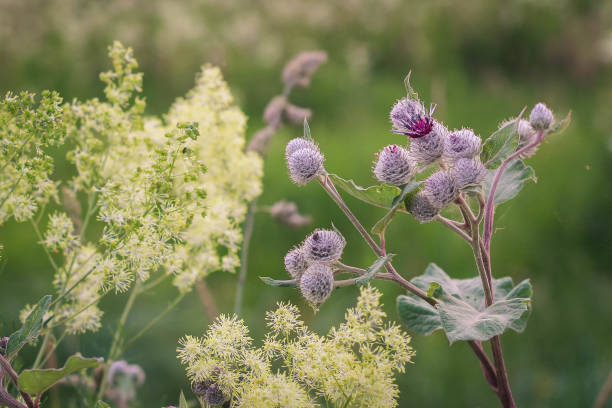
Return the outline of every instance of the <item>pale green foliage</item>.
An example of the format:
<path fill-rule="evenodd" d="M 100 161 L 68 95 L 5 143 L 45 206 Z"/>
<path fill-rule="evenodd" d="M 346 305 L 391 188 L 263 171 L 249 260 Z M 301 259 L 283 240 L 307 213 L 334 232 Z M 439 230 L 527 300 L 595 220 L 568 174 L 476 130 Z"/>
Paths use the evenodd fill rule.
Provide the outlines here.
<path fill-rule="evenodd" d="M 62 100 L 57 93 L 44 91 L 38 101 L 34 94 L 23 92 L 18 95 L 8 93 L 0 103 L 0 225 L 12 216 L 18 221 L 24 221 L 31 218 L 40 206 L 46 204 L 51 197 L 57 199 L 57 183 L 50 179 L 53 168 L 53 162 L 47 151 L 49 147 L 60 145 L 65 138 L 66 128 L 63 120 L 66 109 L 61 106 Z"/>
<path fill-rule="evenodd" d="M 141 284 L 155 274 L 161 277 L 171 274 L 180 292 L 190 291 L 196 280 L 216 270 L 234 271 L 239 264 L 238 252 L 242 237 L 240 225 L 245 216 L 247 203 L 261 192 L 262 163 L 258 155 L 244 152 L 246 118 L 235 104 L 218 68 L 203 66 L 195 87 L 186 97 L 177 100 L 163 119 L 144 116 L 145 102 L 138 95 L 142 87 L 142 74 L 134 71 L 138 66 L 131 49 L 115 42 L 109 49 L 113 70 L 101 74 L 106 100 L 75 101 L 61 108 L 56 94 L 45 94 L 37 111 L 29 98 L 25 96 L 15 102 L 8 98 L 2 106 L 0 126 L 9 130 L 2 135 L 3 146 L 13 146 L 24 136 L 33 138 L 24 148 L 2 150 L 2 157 L 8 163 L 0 185 L 5 194 L 19 178 L 19 169 L 26 165 L 38 169 L 37 160 L 43 160 L 44 166 L 15 189 L 20 197 L 8 200 L 0 221 L 12 214 L 19 219 L 32 217 L 38 203 L 56 195 L 56 183 L 47 179 L 53 168 L 53 162 L 41 152 L 40 159 L 34 147 L 43 147 L 67 135 L 68 159 L 75 165 L 76 174 L 68 184 L 71 193 L 65 197 L 85 197 L 84 219 L 80 223 L 80 203 L 74 198 L 72 203 L 63 203 L 68 212 L 52 214 L 41 241 L 48 251 L 63 255 L 53 282 L 61 298 L 50 325 L 65 324 L 70 334 L 99 329 L 102 312 L 97 306 L 99 299 L 110 291 L 126 292 L 134 282 Z M 96 241 L 88 241 L 85 230 L 95 219 L 103 224 L 103 233 Z M 26 109 L 32 111 L 22 117 L 18 114 Z M 23 164 L 11 156 L 23 156 Z"/>
<path fill-rule="evenodd" d="M 211 381 L 217 383 L 227 395 L 232 395 L 232 407 L 305 407 L 318 406 L 321 401 L 336 407 L 395 407 L 398 390 L 394 382 L 394 373 L 403 371 L 406 363 L 410 362 L 414 353 L 409 344 L 411 338 L 401 331 L 398 326 L 384 323 L 385 314 L 381 308 L 379 291 L 369 287 L 362 287 L 357 306 L 346 311 L 346 321 L 330 331 L 327 336 L 320 336 L 308 330 L 300 318 L 297 308 L 289 304 L 280 303 L 275 311 L 268 312 L 266 319 L 269 332 L 261 349 L 253 347 L 247 328 L 242 321 L 225 316 L 220 317 L 208 330 L 203 338 L 187 336 L 181 340 L 177 355 L 186 368 L 190 381 Z M 283 369 L 277 373 L 271 368 L 273 363 L 280 363 Z"/>

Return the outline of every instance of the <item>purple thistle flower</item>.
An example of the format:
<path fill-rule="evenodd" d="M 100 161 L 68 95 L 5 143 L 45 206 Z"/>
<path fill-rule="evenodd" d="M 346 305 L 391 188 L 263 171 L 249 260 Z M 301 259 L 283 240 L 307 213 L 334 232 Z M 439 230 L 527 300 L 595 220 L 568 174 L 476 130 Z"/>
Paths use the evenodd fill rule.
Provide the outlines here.
<path fill-rule="evenodd" d="M 397 134 L 402 134 L 414 138 L 419 138 L 428 134 L 432 129 L 434 122 L 432 117 L 437 105 L 432 104 L 428 113 L 425 109 L 424 105 L 419 101 L 413 99 L 405 98 L 398 101 L 391 110 L 390 116 L 393 127 L 393 132 Z"/>

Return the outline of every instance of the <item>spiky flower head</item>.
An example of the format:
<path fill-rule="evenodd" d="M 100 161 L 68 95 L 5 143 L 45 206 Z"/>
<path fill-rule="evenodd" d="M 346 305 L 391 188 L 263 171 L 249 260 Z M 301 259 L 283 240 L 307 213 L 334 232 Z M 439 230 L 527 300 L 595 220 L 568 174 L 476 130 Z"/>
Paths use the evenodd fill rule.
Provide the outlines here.
<path fill-rule="evenodd" d="M 451 161 L 451 162 L 461 158 L 473 158 L 479 153 L 481 145 L 481 138 L 474 134 L 472 129 L 463 128 L 459 130 L 455 130 L 449 133 L 447 138 L 445 139 L 444 152 L 443 154 L 445 158 Z"/>
<path fill-rule="evenodd" d="M 430 201 L 427 195 L 423 190 L 414 196 L 410 204 L 409 212 L 413 215 L 413 217 L 421 223 L 426 223 L 432 221 L 436 216 L 439 212 L 439 208 L 434 206 Z"/>
<path fill-rule="evenodd" d="M 398 186 L 406 184 L 413 177 L 417 170 L 417 164 L 410 156 L 407 150 L 400 146 L 394 145 L 389 145 L 378 153 L 378 160 L 373 170 L 376 177 L 380 182 Z"/>
<path fill-rule="evenodd" d="M 391 111 L 390 116 L 393 132 L 397 134 L 402 134 L 414 138 L 420 138 L 430 133 L 434 122 L 432 116 L 435 110 L 435 105 L 431 105 L 429 111 L 426 111 L 424 105 L 420 101 L 409 98 L 403 98 L 394 105 Z"/>
<path fill-rule="evenodd" d="M 308 267 L 308 264 L 304 256 L 303 250 L 300 248 L 294 248 L 287 253 L 284 258 L 284 262 L 285 268 L 291 277 L 299 280 L 301 276 Z"/>
<path fill-rule="evenodd" d="M 484 179 L 486 175 L 486 169 L 480 161 L 474 159 L 462 158 L 457 161 L 451 171 L 453 177 L 454 177 L 457 187 L 461 189 L 471 185 L 480 184 Z"/>
<path fill-rule="evenodd" d="M 9 337 L 1 337 L 0 340 L 0 355 L 4 355 L 5 354 L 9 339 Z"/>
<path fill-rule="evenodd" d="M 213 382 L 209 380 L 203 380 L 201 381 L 195 381 L 191 384 L 192 392 L 196 395 L 200 397 L 204 396 L 209 387 L 213 384 Z"/>
<path fill-rule="evenodd" d="M 445 140 L 448 135 L 448 131 L 445 126 L 436 121 L 433 126 L 430 132 L 422 137 L 418 138 L 412 138 L 410 142 L 410 154 L 418 163 L 428 164 L 433 162 L 440 158 L 444 151 Z"/>
<path fill-rule="evenodd" d="M 295 138 L 290 140 L 285 149 L 285 157 L 287 161 L 291 155 L 295 152 L 302 149 L 307 148 L 314 150 L 319 151 L 317 145 L 313 142 L 304 138 Z"/>
<path fill-rule="evenodd" d="M 545 130 L 549 128 L 553 121 L 554 117 L 552 112 L 544 103 L 539 103 L 535 105 L 530 114 L 529 120 L 532 127 L 536 130 Z"/>
<path fill-rule="evenodd" d="M 228 398 L 218 385 L 213 383 L 209 386 L 204 395 L 204 399 L 206 403 L 212 406 L 218 406 L 222 404 L 228 400 Z"/>
<path fill-rule="evenodd" d="M 458 189 L 454 178 L 450 171 L 440 170 L 428 177 L 424 183 L 424 191 L 432 205 L 436 207 L 441 208 L 451 203 L 456 197 L 458 193 Z"/>
<path fill-rule="evenodd" d="M 317 149 L 307 148 L 302 148 L 292 153 L 287 160 L 287 164 L 292 181 L 299 185 L 303 185 L 309 182 L 324 170 L 323 165 L 324 157 Z"/>
<path fill-rule="evenodd" d="M 308 263 L 319 263 L 328 265 L 340 259 L 346 242 L 343 236 L 337 232 L 333 230 L 317 229 L 305 239 L 302 249 L 305 258 Z"/>
<path fill-rule="evenodd" d="M 518 147 L 519 149 L 526 146 L 534 141 L 537 134 L 531 125 L 528 120 L 521 119 L 519 122 L 518 127 L 519 143 Z M 527 158 L 533 156 L 537 152 L 538 146 L 536 145 L 524 151 L 521 155 L 522 158 Z"/>
<path fill-rule="evenodd" d="M 320 305 L 328 299 L 333 289 L 333 284 L 334 282 L 332 269 L 328 266 L 323 264 L 313 264 L 305 271 L 300 280 L 299 286 L 302 294 L 307 301 L 314 305 Z"/>

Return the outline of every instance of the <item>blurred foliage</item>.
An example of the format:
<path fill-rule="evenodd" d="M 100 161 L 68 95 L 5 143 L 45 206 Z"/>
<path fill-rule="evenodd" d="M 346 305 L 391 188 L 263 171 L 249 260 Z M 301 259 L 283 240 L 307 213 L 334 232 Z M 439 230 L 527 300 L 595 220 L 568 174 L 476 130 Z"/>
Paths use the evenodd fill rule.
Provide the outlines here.
<path fill-rule="evenodd" d="M 219 64 L 250 120 L 249 134 L 261 127 L 261 114 L 268 99 L 280 91 L 278 81 L 284 61 L 303 49 L 324 49 L 331 61 L 318 72 L 309 90 L 295 93 L 296 103 L 313 108 L 312 131 L 326 157 L 326 169 L 364 185 L 373 180 L 370 167 L 376 151 L 386 144 L 404 140 L 391 134 L 387 114 L 394 101 L 405 94 L 401 79 L 412 69 L 413 84 L 425 101 L 438 102 L 437 117 L 451 127 L 469 126 L 484 136 L 492 132 L 500 121 L 541 100 L 561 116 L 572 108 L 574 121 L 567 132 L 545 144 L 530 162 L 538 173 L 538 185 L 529 184 L 516 201 L 500 209 L 492 250 L 494 276 L 511 276 L 517 282 L 530 276 L 534 289 L 533 315 L 524 335 L 509 333 L 502 338 L 513 391 L 519 406 L 590 406 L 612 366 L 612 276 L 612 178 L 612 115 L 608 112 L 612 93 L 612 2 L 590 0 L 447 1 L 354 0 L 339 2 L 286 0 L 165 1 L 161 0 L 2 0 L 0 8 L 0 91 L 54 89 L 67 99 L 101 96 L 103 86 L 96 78 L 106 67 L 106 46 L 116 39 L 133 46 L 143 69 L 149 113 L 157 113 L 192 86 L 194 75 L 204 61 Z M 415 364 L 398 377 L 402 406 L 495 406 L 496 400 L 481 377 L 479 366 L 465 344 L 449 345 L 442 333 L 428 337 L 414 336 Z M 314 316 L 294 289 L 265 287 L 258 274 L 283 279 L 282 256 L 310 230 L 289 230 L 262 212 L 257 214 L 243 313 L 255 339 L 262 338 L 264 313 L 282 299 L 298 303 L 308 324 L 322 334 L 340 320 L 357 295 L 356 288 L 340 289 Z M 140 395 L 141 407 L 176 403 L 178 390 L 190 387 L 175 356 L 176 340 L 186 332 L 200 336 L 209 322 L 196 295 L 192 296 L 125 355 L 128 362 L 142 364 L 148 377 Z M 0 272 L 0 336 L 16 329 L 18 309 L 48 292 L 52 276 L 41 248 L 34 246 L 35 235 L 27 225 L 9 222 L 0 231 L 3 250 Z M 299 189 L 289 182 L 282 157 L 284 144 L 301 131 L 286 127 L 273 141 L 266 163 L 262 207 L 282 199 L 297 202 L 300 209 L 314 217 L 312 227 L 328 227 L 332 221 L 348 239 L 345 262 L 366 267 L 375 258 L 324 192 L 314 184 Z M 407 278 L 419 275 L 432 260 L 457 279 L 476 275 L 471 254 L 465 243 L 439 225 L 419 225 L 408 217 L 398 217 L 388 232 L 389 251 L 402 254 L 393 263 Z M 59 362 L 80 347 L 84 356 L 105 354 L 112 335 L 112 329 L 66 341 L 60 352 Z M 222 312 L 231 312 L 236 279 L 217 273 L 207 280 Z M 162 307 L 153 296 L 143 299 L 128 325 L 140 327 Z M 394 305 L 400 291 L 389 283 L 375 283 L 385 294 L 382 300 L 390 317 L 395 316 Z M 346 198 L 367 227 L 385 214 Z M 109 323 L 124 301 L 120 295 L 105 300 Z M 61 407 L 62 390 L 51 394 L 48 406 Z M 57 169 L 58 177 L 72 171 L 66 163 Z"/>

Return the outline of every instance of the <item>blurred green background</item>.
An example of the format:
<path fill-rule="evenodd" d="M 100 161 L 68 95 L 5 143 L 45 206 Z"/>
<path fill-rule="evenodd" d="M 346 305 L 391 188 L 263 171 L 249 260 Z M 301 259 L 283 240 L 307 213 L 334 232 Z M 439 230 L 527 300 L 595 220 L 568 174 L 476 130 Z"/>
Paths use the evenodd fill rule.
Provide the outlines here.
<path fill-rule="evenodd" d="M 498 210 L 492 253 L 494 276 L 511 275 L 515 282 L 530 277 L 534 287 L 533 315 L 524 334 L 508 333 L 502 339 L 512 387 L 519 407 L 590 407 L 612 366 L 612 111 L 612 2 L 595 0 L 448 1 L 352 0 L 333 2 L 325 0 L 198 1 L 126 0 L 1 0 L 0 5 L 0 91 L 57 89 L 67 99 L 103 96 L 98 73 L 109 68 L 105 47 L 116 39 L 133 47 L 145 75 L 144 88 L 149 114 L 163 114 L 174 99 L 188 91 L 202 62 L 220 64 L 241 108 L 249 115 L 249 136 L 262 126 L 261 114 L 268 100 L 281 91 L 280 75 L 284 62 L 301 50 L 323 49 L 331 60 L 316 73 L 310 89 L 294 92 L 293 102 L 314 109 L 311 130 L 326 156 L 326 169 L 366 185 L 374 182 L 370 169 L 375 152 L 388 143 L 402 143 L 404 138 L 391 134 L 388 113 L 394 101 L 404 95 L 403 78 L 412 69 L 414 86 L 424 100 L 438 103 L 437 117 L 451 128 L 466 126 L 487 137 L 499 122 L 542 100 L 560 117 L 573 110 L 573 121 L 567 133 L 547 142 L 529 162 L 535 167 L 539 183 L 527 185 L 519 197 Z M 262 212 L 256 216 L 243 314 L 256 340 L 265 334 L 264 313 L 282 299 L 298 303 L 309 326 L 322 333 L 341 320 L 359 292 L 354 288 L 341 289 L 314 315 L 295 290 L 266 287 L 256 276 L 285 277 L 281 261 L 286 251 L 315 227 L 328 227 L 332 221 L 348 238 L 344 262 L 366 268 L 375 258 L 344 217 L 316 184 L 299 188 L 289 182 L 283 160 L 284 143 L 302 132 L 297 128 L 284 128 L 274 139 L 266 166 L 261 206 L 283 199 L 297 202 L 301 211 L 313 215 L 313 226 L 291 231 Z M 415 362 L 399 377 L 401 407 L 496 407 L 498 401 L 483 380 L 478 363 L 465 344 L 449 345 L 440 332 L 428 337 L 414 336 Z M 136 406 L 153 407 L 176 403 L 179 390 L 190 387 L 175 356 L 177 339 L 184 334 L 201 334 L 209 322 L 197 295 L 193 292 L 179 307 L 125 354 L 128 362 L 141 364 L 148 376 Z M 5 266 L 0 275 L 0 334 L 5 335 L 17 325 L 18 310 L 49 291 L 52 273 L 29 225 L 9 222 L 0 231 Z M 407 278 L 420 274 L 429 262 L 435 262 L 456 278 L 476 275 L 470 250 L 463 241 L 439 225 L 420 225 L 407 216 L 399 216 L 390 228 L 387 248 L 398 255 L 393 263 Z M 97 334 L 67 340 L 59 350 L 60 360 L 79 347 L 86 356 L 105 355 L 124 295 L 104 299 L 106 327 Z M 135 331 L 161 311 L 177 292 L 169 286 L 138 302 L 127 329 Z M 216 272 L 207 280 L 221 312 L 232 312 L 236 276 Z M 347 201 L 367 227 L 385 213 L 347 197 Z M 402 291 L 388 283 L 377 283 L 390 318 L 396 320 L 395 297 Z M 60 166 L 58 176 L 70 170 Z"/>

